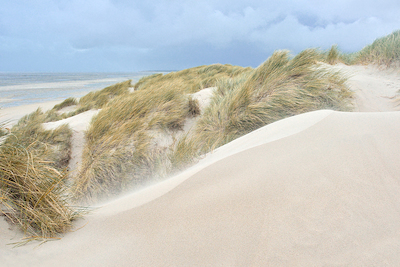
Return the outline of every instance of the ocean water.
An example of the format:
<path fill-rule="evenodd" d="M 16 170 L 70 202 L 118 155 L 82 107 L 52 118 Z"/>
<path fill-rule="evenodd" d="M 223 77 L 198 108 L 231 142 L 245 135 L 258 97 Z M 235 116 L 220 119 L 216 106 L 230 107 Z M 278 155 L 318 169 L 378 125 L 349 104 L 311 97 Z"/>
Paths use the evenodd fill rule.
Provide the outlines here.
<path fill-rule="evenodd" d="M 56 100 L 62 100 L 71 97 L 79 98 L 91 91 L 102 89 L 113 84 L 131 79 L 133 84 L 142 77 L 153 74 L 158 72 L 134 72 L 130 73 L 0 73 L 0 108 L 4 108 Z"/>

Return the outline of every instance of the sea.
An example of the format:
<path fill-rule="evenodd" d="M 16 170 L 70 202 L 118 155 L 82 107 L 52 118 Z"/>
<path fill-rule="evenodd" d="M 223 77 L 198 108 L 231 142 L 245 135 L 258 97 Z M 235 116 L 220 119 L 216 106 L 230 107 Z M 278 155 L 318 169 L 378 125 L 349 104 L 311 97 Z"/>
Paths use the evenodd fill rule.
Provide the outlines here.
<path fill-rule="evenodd" d="M 113 84 L 131 79 L 133 84 L 138 81 L 141 77 L 156 73 L 165 72 L 159 71 L 143 71 L 141 72 L 107 73 L 102 72 L 96 73 L 14 73 L 0 72 L 0 108 L 14 107 L 24 105 L 50 101 L 63 100 L 70 97 L 79 98 L 91 91 L 99 90 Z"/>

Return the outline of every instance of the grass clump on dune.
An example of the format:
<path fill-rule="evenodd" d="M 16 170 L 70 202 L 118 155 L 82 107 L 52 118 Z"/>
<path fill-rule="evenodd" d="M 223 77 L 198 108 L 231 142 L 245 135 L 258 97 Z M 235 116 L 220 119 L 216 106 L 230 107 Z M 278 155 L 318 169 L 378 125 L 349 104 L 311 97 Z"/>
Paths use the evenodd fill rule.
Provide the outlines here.
<path fill-rule="evenodd" d="M 38 151 L 46 150 L 47 160 L 54 163 L 51 164 L 61 171 L 67 167 L 70 157 L 72 132 L 68 125 L 63 125 L 53 130 L 45 130 L 42 125 L 42 123 L 47 122 L 48 114 L 41 111 L 41 109 L 39 109 L 34 112 L 20 119 L 18 123 L 11 129 L 12 136 L 9 137 L 6 143 L 14 139 L 25 147 L 30 146 Z"/>
<path fill-rule="evenodd" d="M 320 61 L 333 65 L 338 63 L 342 63 L 347 65 L 362 64 L 374 64 L 389 67 L 400 67 L 400 30 L 397 30 L 388 35 L 381 38 L 376 39 L 372 44 L 366 46 L 361 50 L 357 52 L 349 53 L 344 53 L 339 50 L 337 45 L 333 45 L 329 50 L 320 53 Z"/>
<path fill-rule="evenodd" d="M 107 87 L 101 90 L 97 91 L 90 92 L 84 96 L 78 101 L 74 98 L 69 98 L 65 100 L 61 103 L 55 106 L 50 110 L 45 113 L 45 118 L 43 122 L 47 122 L 56 121 L 74 116 L 78 114 L 82 113 L 91 109 L 100 109 L 106 105 L 110 101 L 116 97 L 129 94 L 129 90 L 132 86 L 130 80 L 124 82 L 118 83 Z M 76 106 L 74 111 L 63 113 L 58 112 L 64 108 L 70 106 Z"/>
<path fill-rule="evenodd" d="M 71 130 L 66 125 L 50 131 L 44 130 L 41 125 L 46 116 L 39 110 L 37 111 L 21 119 L 17 125 L 13 127 L 0 147 L 0 213 L 6 216 L 10 222 L 19 225 L 24 232 L 27 242 L 32 240 L 54 238 L 70 229 L 72 225 L 72 221 L 80 215 L 79 211 L 69 205 L 69 198 L 64 181 L 66 177 L 66 168 L 69 158 Z"/>
<path fill-rule="evenodd" d="M 53 109 L 57 111 L 69 106 L 77 105 L 78 103 L 76 99 L 72 97 L 70 98 L 68 98 L 61 103 L 54 106 Z"/>
<path fill-rule="evenodd" d="M 337 45 L 332 45 L 332 47 L 327 51 L 322 53 L 321 58 L 322 56 L 322 61 L 327 63 L 331 65 L 336 65 L 334 64 L 342 63 L 348 65 L 356 64 L 355 63 L 356 54 L 354 53 L 344 53 L 340 51 Z"/>
<path fill-rule="evenodd" d="M 156 155 L 162 155 L 166 151 L 160 151 L 153 139 L 152 131 L 171 132 L 177 131 L 182 128 L 186 118 L 195 114 L 198 110 L 193 110 L 193 105 L 187 96 L 164 85 L 153 90 L 139 90 L 134 92 L 128 97 L 120 97 L 109 104 L 94 118 L 86 135 L 86 145 L 83 156 L 82 168 L 76 183 L 75 190 L 77 196 L 91 196 L 95 198 L 100 196 L 118 192 L 123 190 L 123 186 L 134 181 L 139 181 L 145 177 L 153 176 L 157 170 L 157 166 L 164 162 Z"/>
<path fill-rule="evenodd" d="M 171 147 L 176 140 L 167 140 L 167 144 L 159 146 L 159 132 L 164 133 L 169 136 L 175 136 L 182 128 L 187 119 L 200 115 L 199 103 L 188 95 L 210 86 L 214 86 L 220 78 L 236 76 L 252 69 L 226 65 L 217 64 L 208 66 L 203 66 L 164 75 L 158 74 L 143 78 L 136 84 L 134 92 L 115 99 L 103 108 L 101 112 L 94 118 L 91 125 L 86 134 L 86 146 L 84 150 L 82 166 L 80 173 L 77 178 L 73 189 L 77 198 L 98 198 L 123 191 L 127 184 L 138 183 L 149 177 L 162 176 L 169 172 L 171 161 L 169 157 Z"/>
<path fill-rule="evenodd" d="M 322 55 L 316 50 L 310 48 L 291 58 L 287 51 L 278 51 L 259 67 L 255 69 L 218 64 L 198 67 L 164 75 L 158 74 L 143 78 L 135 85 L 135 91 L 127 96 L 116 98 L 105 106 L 93 120 L 86 137 L 87 142 L 83 157 L 83 166 L 74 186 L 74 191 L 77 198 L 97 198 L 105 195 L 119 193 L 127 185 L 184 167 L 191 163 L 200 155 L 267 124 L 286 117 L 309 111 L 327 108 L 348 111 L 351 94 L 344 84 L 346 78 L 319 63 Z M 189 94 L 211 86 L 217 88 L 208 108 L 201 115 L 199 105 Z M 182 128 L 186 120 L 194 116 L 198 118 L 195 128 L 189 133 L 182 135 L 177 134 Z M 173 140 L 164 146 L 160 146 L 155 132 L 169 133 Z"/>
<path fill-rule="evenodd" d="M 135 85 L 135 90 L 153 90 L 152 88 L 160 87 L 172 81 L 175 90 L 187 93 L 194 93 L 205 88 L 213 87 L 219 79 L 226 77 L 234 77 L 246 72 L 252 71 L 252 68 L 245 68 L 238 66 L 234 66 L 227 64 L 224 65 L 220 64 L 211 64 L 213 65 L 195 67 L 176 72 L 172 72 L 165 75 L 157 74 L 141 78 Z"/>
<path fill-rule="evenodd" d="M 322 109 L 349 110 L 351 93 L 344 84 L 345 80 L 341 75 L 318 64 L 319 54 L 316 50 L 311 49 L 301 52 L 291 60 L 287 51 L 277 51 L 270 58 L 251 73 L 236 79 L 223 80 L 219 82 L 217 90 L 209 106 L 197 123 L 195 133 L 192 137 L 200 150 L 204 153 L 229 142 L 260 127 L 286 117 L 310 111 Z"/>
<path fill-rule="evenodd" d="M 385 65 L 389 67 L 393 66 L 395 67 L 399 67 L 400 61 L 400 29 L 390 34 L 381 38 L 375 40 L 372 44 L 365 47 L 359 52 L 357 54 L 356 58 L 355 63 L 362 64 L 372 64 Z"/>
<path fill-rule="evenodd" d="M 124 95 L 129 93 L 129 89 L 131 86 L 131 80 L 129 80 L 124 82 L 118 83 L 114 85 L 109 86 L 99 91 L 91 92 L 84 96 L 80 99 L 78 104 L 80 109 L 85 110 L 85 111 L 91 109 L 96 108 L 94 109 L 99 109 L 105 106 L 109 101 L 118 96 Z"/>
<path fill-rule="evenodd" d="M 65 188 L 62 184 L 65 177 L 65 173 L 60 172 L 55 168 L 45 159 L 46 155 L 36 153 L 36 149 L 31 146 L 25 147 L 16 142 L 14 145 L 6 144 L 2 145 L 0 149 L 0 183 L 1 203 L 0 212 L 6 216 L 12 223 L 18 224 L 25 234 L 28 241 L 38 239 L 54 238 L 70 229 L 72 225 L 72 221 L 79 216 L 79 212 L 75 211 L 68 203 L 68 198 L 65 192 Z"/>

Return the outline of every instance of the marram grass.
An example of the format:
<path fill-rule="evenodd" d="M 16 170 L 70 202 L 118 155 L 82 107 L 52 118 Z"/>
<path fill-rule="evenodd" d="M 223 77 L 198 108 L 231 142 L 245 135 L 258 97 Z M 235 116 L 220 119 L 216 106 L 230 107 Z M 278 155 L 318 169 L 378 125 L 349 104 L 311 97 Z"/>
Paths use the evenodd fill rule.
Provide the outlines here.
<path fill-rule="evenodd" d="M 158 145 L 154 132 L 163 132 L 174 135 L 181 131 L 187 119 L 200 115 L 199 103 L 188 94 L 215 85 L 221 77 L 230 78 L 251 71 L 251 69 L 228 65 L 215 64 L 208 66 L 202 66 L 164 75 L 158 74 L 142 78 L 135 85 L 135 92 L 117 97 L 107 104 L 92 121 L 91 125 L 86 134 L 86 144 L 83 155 L 82 167 L 72 189 L 76 198 L 81 199 L 100 199 L 105 196 L 117 194 L 131 185 L 145 182 L 147 179 L 167 175 L 174 166 L 168 155 L 174 155 L 171 147 Z"/>
<path fill-rule="evenodd" d="M 372 64 L 385 65 L 389 67 L 400 67 L 400 30 L 397 30 L 388 35 L 381 38 L 377 39 L 371 44 L 363 48 L 356 56 L 355 63 L 362 64 Z"/>
<path fill-rule="evenodd" d="M 310 49 L 302 52 L 291 59 L 287 51 L 277 51 L 265 62 L 246 77 L 242 77 L 242 81 L 229 80 L 221 80 L 208 108 L 198 122 L 196 126 L 195 133 L 192 137 L 200 150 L 204 153 L 214 149 L 258 128 L 283 118 L 314 110 L 322 109 L 351 110 L 350 99 L 352 94 L 345 86 L 345 78 L 329 69 L 318 63 L 319 55 L 316 50 Z"/>
<path fill-rule="evenodd" d="M 60 169 L 63 163 L 50 161 L 49 158 L 54 157 L 54 150 L 51 148 L 56 141 L 58 133 L 50 131 L 42 136 L 39 130 L 34 130 L 30 132 L 39 137 L 42 141 L 30 141 L 36 137 L 28 138 L 22 138 L 21 133 L 15 128 L 9 133 L 5 142 L 0 145 L 0 214 L 4 215 L 11 222 L 18 225 L 24 233 L 25 237 L 18 245 L 34 240 L 45 240 L 57 238 L 71 228 L 73 220 L 80 216 L 81 212 L 70 204 L 64 181 L 66 177 L 66 173 L 65 169 Z M 48 143 L 46 141 L 53 140 Z"/>
<path fill-rule="evenodd" d="M 309 111 L 326 108 L 341 110 L 350 110 L 349 106 L 351 94 L 344 84 L 345 78 L 320 64 L 321 54 L 316 50 L 310 49 L 304 51 L 292 58 L 287 51 L 278 51 L 256 69 L 245 68 L 218 64 L 198 67 L 164 75 L 159 74 L 143 78 L 136 84 L 134 92 L 109 102 L 94 119 L 86 135 L 86 145 L 83 156 L 82 168 L 73 186 L 73 190 L 77 198 L 92 199 L 119 193 L 129 185 L 151 179 L 161 173 L 167 174 L 184 168 L 193 162 L 199 156 L 269 123 L 290 116 Z M 198 103 L 189 95 L 210 86 L 218 87 L 208 108 L 201 115 Z M 158 145 L 156 137 L 151 134 L 155 131 L 169 133 L 176 140 L 166 147 Z M 193 117 L 198 118 L 195 129 L 186 135 L 179 135 L 186 121 Z"/>

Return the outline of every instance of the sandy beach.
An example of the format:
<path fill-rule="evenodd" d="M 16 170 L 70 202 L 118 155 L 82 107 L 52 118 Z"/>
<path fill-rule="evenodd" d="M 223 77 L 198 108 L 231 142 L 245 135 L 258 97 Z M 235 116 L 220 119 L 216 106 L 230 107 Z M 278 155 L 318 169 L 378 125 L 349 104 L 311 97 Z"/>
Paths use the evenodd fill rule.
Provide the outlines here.
<path fill-rule="evenodd" d="M 348 85 L 355 94 L 355 112 L 340 112 L 329 110 L 320 110 L 295 116 L 270 124 L 222 146 L 203 158 L 199 163 L 171 178 L 104 204 L 76 223 L 75 231 L 68 233 L 60 240 L 45 243 L 39 246 L 34 242 L 16 249 L 7 244 L 19 241 L 22 235 L 0 218 L 0 244 L 1 266 L 295 266 L 397 266 L 400 262 L 400 115 L 392 99 L 400 88 L 400 73 L 393 71 L 379 69 L 373 66 L 348 66 L 340 64 L 333 66 L 349 75 Z M 90 111 L 63 121 L 70 124 L 74 131 L 75 153 L 72 160 L 78 161 L 85 129 L 96 111 Z M 2 109 L 2 118 L 14 123 L 24 115 L 35 110 L 39 105 L 33 105 Z M 43 109 L 51 108 L 56 102 L 40 104 Z"/>

